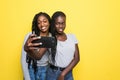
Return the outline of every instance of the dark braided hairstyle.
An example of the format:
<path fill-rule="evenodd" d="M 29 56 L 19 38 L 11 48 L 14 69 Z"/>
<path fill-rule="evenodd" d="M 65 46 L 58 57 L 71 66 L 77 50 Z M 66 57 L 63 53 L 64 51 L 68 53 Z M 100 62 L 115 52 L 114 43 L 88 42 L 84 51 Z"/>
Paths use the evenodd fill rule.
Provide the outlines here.
<path fill-rule="evenodd" d="M 56 17 L 57 19 L 60 15 L 61 16 L 66 18 L 66 15 L 61 11 L 57 11 L 52 15 L 51 24 L 51 29 L 52 27 L 51 32 L 53 37 L 54 36 L 56 40 L 56 46 L 57 44 L 57 40 L 56 36 L 57 32 L 55 27 L 55 23 Z M 56 49 L 56 47 L 54 48 L 52 48 L 53 53 L 52 54 L 52 59 L 54 63 L 55 61 Z"/>
<path fill-rule="evenodd" d="M 40 35 L 40 31 L 37 25 L 39 23 L 37 21 L 39 16 L 41 16 L 41 15 L 46 17 L 48 19 L 49 23 L 51 23 L 51 19 L 49 15 L 47 13 L 43 12 L 40 12 L 34 16 L 32 23 L 32 31 L 35 31 L 35 33 L 38 37 Z M 50 28 L 49 27 L 49 32 L 51 32 Z"/>

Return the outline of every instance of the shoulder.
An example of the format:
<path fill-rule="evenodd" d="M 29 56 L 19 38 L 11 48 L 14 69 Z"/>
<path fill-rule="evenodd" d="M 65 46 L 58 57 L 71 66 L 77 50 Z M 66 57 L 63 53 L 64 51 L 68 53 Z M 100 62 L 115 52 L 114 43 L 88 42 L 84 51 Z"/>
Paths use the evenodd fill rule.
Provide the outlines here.
<path fill-rule="evenodd" d="M 33 33 L 31 32 L 27 32 L 29 33 L 25 34 L 25 38 L 26 38 L 31 34 Z"/>
<path fill-rule="evenodd" d="M 25 42 L 31 33 L 32 35 L 32 32 L 30 32 L 26 34 L 24 38 L 24 40 Z"/>
<path fill-rule="evenodd" d="M 67 37 L 75 38 L 75 35 L 71 33 L 67 34 L 66 33 Z"/>
<path fill-rule="evenodd" d="M 33 33 L 31 32 L 29 32 L 25 35 L 28 36 Z"/>
<path fill-rule="evenodd" d="M 78 43 L 78 41 L 75 35 L 71 33 L 67 34 L 66 34 L 68 38 L 72 40 L 76 43 Z"/>

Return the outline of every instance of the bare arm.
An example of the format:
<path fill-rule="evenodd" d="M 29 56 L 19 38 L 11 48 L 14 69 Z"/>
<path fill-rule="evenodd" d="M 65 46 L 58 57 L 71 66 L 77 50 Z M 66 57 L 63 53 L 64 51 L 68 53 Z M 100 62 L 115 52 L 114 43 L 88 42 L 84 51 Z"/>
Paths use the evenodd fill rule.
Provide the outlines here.
<path fill-rule="evenodd" d="M 41 58 L 47 50 L 47 48 L 41 48 L 37 49 L 31 50 L 30 51 L 26 53 L 32 58 L 37 60 L 41 59 Z"/>
<path fill-rule="evenodd" d="M 80 57 L 79 53 L 79 49 L 77 43 L 75 46 L 75 51 L 74 58 L 71 62 L 65 69 L 65 70 L 62 71 L 58 79 L 59 80 L 64 80 L 65 75 L 75 67 L 80 60 L 79 55 Z"/>

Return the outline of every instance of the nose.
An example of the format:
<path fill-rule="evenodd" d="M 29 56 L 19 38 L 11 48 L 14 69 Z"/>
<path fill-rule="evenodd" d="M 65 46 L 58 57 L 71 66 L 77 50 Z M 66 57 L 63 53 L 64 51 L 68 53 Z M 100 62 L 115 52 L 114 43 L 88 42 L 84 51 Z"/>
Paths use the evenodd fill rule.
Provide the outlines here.
<path fill-rule="evenodd" d="M 59 25 L 60 29 L 62 26 L 60 23 Z"/>
<path fill-rule="evenodd" d="M 44 26 L 44 22 L 41 22 L 41 26 Z"/>
<path fill-rule="evenodd" d="M 59 23 L 59 26 L 60 28 L 63 27 L 63 23 Z"/>

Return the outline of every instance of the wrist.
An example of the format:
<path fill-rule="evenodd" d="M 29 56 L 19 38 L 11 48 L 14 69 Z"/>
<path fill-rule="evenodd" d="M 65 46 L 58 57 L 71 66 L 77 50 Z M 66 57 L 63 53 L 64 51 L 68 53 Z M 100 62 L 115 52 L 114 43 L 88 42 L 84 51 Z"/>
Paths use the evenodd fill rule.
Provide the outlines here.
<path fill-rule="evenodd" d="M 63 76 L 65 76 L 65 72 L 61 72 L 61 76 L 65 77 Z"/>
<path fill-rule="evenodd" d="M 35 54 L 39 53 L 39 49 L 35 49 L 34 52 Z"/>

